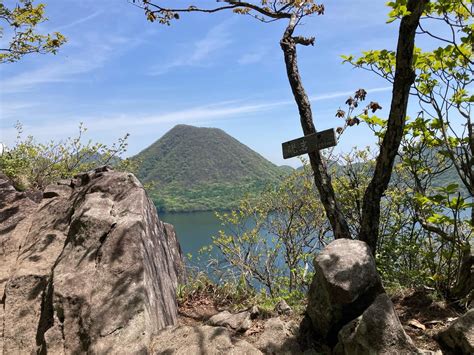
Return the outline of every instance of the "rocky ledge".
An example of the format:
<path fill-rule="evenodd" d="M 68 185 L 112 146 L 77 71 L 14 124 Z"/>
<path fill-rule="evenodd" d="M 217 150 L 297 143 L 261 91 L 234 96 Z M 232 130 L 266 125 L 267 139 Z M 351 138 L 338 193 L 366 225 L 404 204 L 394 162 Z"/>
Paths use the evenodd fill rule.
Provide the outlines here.
<path fill-rule="evenodd" d="M 146 352 L 153 334 L 177 321 L 176 287 L 181 270 L 181 252 L 172 227 L 159 220 L 154 206 L 147 196 L 141 184 L 132 174 L 112 171 L 106 167 L 47 187 L 40 197 L 16 191 L 5 176 L 0 175 L 0 347 L 3 354 L 30 353 L 129 353 Z"/>

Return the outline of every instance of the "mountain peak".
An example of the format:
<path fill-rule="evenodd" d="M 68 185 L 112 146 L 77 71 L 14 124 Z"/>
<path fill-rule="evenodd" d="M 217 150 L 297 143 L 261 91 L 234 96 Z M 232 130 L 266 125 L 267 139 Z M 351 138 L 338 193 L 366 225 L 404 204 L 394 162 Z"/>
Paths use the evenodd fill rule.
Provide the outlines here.
<path fill-rule="evenodd" d="M 144 162 L 139 172 L 139 176 L 145 181 L 158 181 L 164 183 L 178 182 L 193 185 L 198 182 L 231 182 L 251 178 L 267 179 L 277 176 L 278 168 L 273 164 L 222 130 L 216 128 L 198 127 L 180 124 L 175 126 L 162 137 L 136 156 Z"/>
<path fill-rule="evenodd" d="M 201 127 L 185 124 L 178 124 L 173 127 L 173 128 L 169 130 L 166 134 L 180 132 L 184 132 L 209 131 L 217 131 L 226 134 L 224 131 L 218 128 L 206 127 Z"/>
<path fill-rule="evenodd" d="M 153 181 L 163 188 L 169 188 L 173 187 L 175 192 L 180 193 L 180 189 L 185 190 L 199 189 L 204 186 L 209 187 L 209 193 L 215 193 L 221 186 L 225 185 L 230 188 L 256 182 L 263 186 L 266 182 L 274 182 L 282 174 L 280 169 L 257 153 L 220 129 L 178 124 L 150 146 L 138 154 L 136 158 L 141 162 L 139 167 L 138 176 L 145 182 Z"/>

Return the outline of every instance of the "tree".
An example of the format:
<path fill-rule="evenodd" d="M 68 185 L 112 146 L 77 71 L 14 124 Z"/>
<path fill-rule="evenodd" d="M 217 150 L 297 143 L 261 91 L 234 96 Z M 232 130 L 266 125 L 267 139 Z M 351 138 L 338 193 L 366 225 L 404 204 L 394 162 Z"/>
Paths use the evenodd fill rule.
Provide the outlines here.
<path fill-rule="evenodd" d="M 38 25 L 46 21 L 45 12 L 45 5 L 41 3 L 35 6 L 32 0 L 20 0 L 14 7 L 10 8 L 3 4 L 3 0 L 0 0 L 0 39 L 3 39 L 5 30 L 4 26 L 7 26 L 7 35 L 9 38 L 7 48 L 0 48 L 0 63 L 15 62 L 19 60 L 25 55 L 32 53 L 51 53 L 55 54 L 60 46 L 66 42 L 66 38 L 61 33 L 57 32 L 50 34 L 41 34 L 36 31 Z"/>
<path fill-rule="evenodd" d="M 279 186 L 269 188 L 260 195 L 258 199 L 248 198 L 243 200 L 238 209 L 229 213 L 218 214 L 219 219 L 226 227 L 227 232 L 221 231 L 219 235 L 213 238 L 213 243 L 220 251 L 224 259 L 230 266 L 232 271 L 237 271 L 240 278 L 245 280 L 247 286 L 255 285 L 255 281 L 264 286 L 272 297 L 293 295 L 300 296 L 306 291 L 311 279 L 313 253 L 327 242 L 329 235 L 329 227 L 320 202 L 315 193 L 313 181 L 309 167 L 306 163 L 303 169 L 295 171 L 284 179 Z M 229 270 L 220 265 L 219 269 Z"/>
<path fill-rule="evenodd" d="M 443 281 L 446 295 L 459 299 L 467 296 L 474 287 L 474 256 L 471 250 L 474 222 L 474 127 L 471 120 L 471 114 L 474 97 L 469 91 L 474 79 L 473 56 L 474 30 L 472 23 L 474 6 L 471 0 L 439 0 L 428 3 L 423 19 L 432 20 L 444 24 L 443 31 L 420 24 L 419 29 L 420 34 L 427 36 L 440 47 L 430 51 L 425 51 L 416 47 L 413 67 L 417 75 L 411 94 L 418 99 L 420 110 L 417 117 L 407 125 L 402 158 L 412 177 L 417 202 L 414 206 L 419 223 L 427 232 L 439 239 L 438 246 L 449 246 L 447 270 L 453 270 L 453 274 Z M 369 70 L 393 83 L 396 55 L 393 51 L 383 50 L 367 51 L 361 58 L 345 57 L 355 66 Z M 457 173 L 458 181 L 449 181 L 445 187 L 433 189 L 432 180 L 452 168 Z M 470 217 L 466 218 L 467 213 L 459 213 L 470 209 Z M 443 256 L 439 254 L 439 261 L 443 260 Z M 471 203 L 467 202 L 466 197 L 470 197 Z M 450 267 L 458 263 L 459 267 Z M 463 186 L 460 190 L 458 182 Z"/>
<path fill-rule="evenodd" d="M 380 201 L 389 183 L 395 158 L 403 135 L 409 92 L 415 78 L 412 67 L 415 35 L 420 18 L 429 0 L 399 0 L 388 4 L 393 8 L 393 17 L 401 18 L 395 63 L 395 71 L 393 83 L 393 94 L 386 132 L 382 141 L 373 176 L 366 190 L 363 202 L 361 227 L 358 237 L 368 243 L 375 254 L 379 230 L 380 208 Z M 224 4 L 211 8 L 203 8 L 192 5 L 180 8 L 172 8 L 161 5 L 161 1 L 133 1 L 144 9 L 148 20 L 169 25 L 172 20 L 179 19 L 179 14 L 196 12 L 211 13 L 222 11 L 233 11 L 234 13 L 251 16 L 262 22 L 288 21 L 280 42 L 284 57 L 288 79 L 300 116 L 300 123 L 304 134 L 308 135 L 316 132 L 310 101 L 303 85 L 298 66 L 297 55 L 297 45 L 309 46 L 314 45 L 315 39 L 301 36 L 295 34 L 296 29 L 303 19 L 311 15 L 324 15 L 324 5 L 316 4 L 314 0 L 268 0 L 252 1 L 222 0 Z M 321 153 L 317 151 L 308 155 L 313 172 L 315 184 L 335 238 L 352 238 L 351 231 L 341 209 L 340 203 L 336 197 L 326 163 Z"/>
<path fill-rule="evenodd" d="M 283 297 L 289 301 L 297 303 L 303 300 L 308 281 L 312 275 L 313 269 L 310 261 L 315 250 L 319 249 L 331 240 L 330 227 L 315 188 L 311 168 L 305 161 L 303 169 L 295 170 L 277 186 L 269 188 L 256 199 L 248 198 L 244 199 L 238 209 L 228 213 L 218 213 L 219 218 L 226 228 L 212 242 L 220 250 L 211 264 L 215 266 L 211 271 L 220 281 L 236 282 L 246 290 L 263 287 L 271 297 Z M 431 286 L 441 295 L 449 297 L 451 290 L 457 288 L 463 244 L 469 237 L 470 229 L 461 216 L 467 205 L 457 197 L 455 185 L 443 186 L 441 179 L 448 166 L 442 161 L 438 161 L 432 150 L 424 150 L 412 144 L 408 152 L 403 141 L 403 160 L 397 160 L 390 183 L 381 201 L 380 225 L 376 257 L 378 270 L 387 288 Z M 339 157 L 331 156 L 329 166 L 338 200 L 344 201 L 342 212 L 349 223 L 352 235 L 357 235 L 361 227 L 363 196 L 374 172 L 375 164 L 370 148 L 362 150 L 355 149 Z M 420 225 L 420 207 L 447 237 L 431 232 Z M 415 192 L 412 181 L 421 178 L 423 186 L 430 192 L 422 196 Z"/>

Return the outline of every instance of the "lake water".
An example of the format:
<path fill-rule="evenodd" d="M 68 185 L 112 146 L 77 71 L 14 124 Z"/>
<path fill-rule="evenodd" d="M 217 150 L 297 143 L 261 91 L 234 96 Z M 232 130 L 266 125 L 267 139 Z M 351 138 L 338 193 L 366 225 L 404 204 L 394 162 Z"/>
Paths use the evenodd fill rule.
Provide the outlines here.
<path fill-rule="evenodd" d="M 162 221 L 174 225 L 183 253 L 185 256 L 190 252 L 194 257 L 198 257 L 198 252 L 201 248 L 212 244 L 212 236 L 217 236 L 219 230 L 223 229 L 220 222 L 216 217 L 214 212 L 194 212 L 190 213 L 160 213 L 159 216 Z"/>
<path fill-rule="evenodd" d="M 210 265 L 209 261 L 219 259 L 219 252 L 216 247 L 211 251 L 199 255 L 199 250 L 203 247 L 212 245 L 212 237 L 217 236 L 220 230 L 227 231 L 213 212 L 192 212 L 190 213 L 159 213 L 160 220 L 172 224 L 175 228 L 176 233 L 188 266 L 195 270 L 205 271 L 210 278 L 217 282 L 219 278 L 213 273 L 217 270 L 227 270 L 227 267 L 219 266 L 215 264 Z M 260 288 L 259 284 L 255 282 L 253 286 Z M 191 260 L 187 258 L 189 252 L 192 256 Z M 264 231 L 262 233 L 263 238 L 267 235 Z"/>

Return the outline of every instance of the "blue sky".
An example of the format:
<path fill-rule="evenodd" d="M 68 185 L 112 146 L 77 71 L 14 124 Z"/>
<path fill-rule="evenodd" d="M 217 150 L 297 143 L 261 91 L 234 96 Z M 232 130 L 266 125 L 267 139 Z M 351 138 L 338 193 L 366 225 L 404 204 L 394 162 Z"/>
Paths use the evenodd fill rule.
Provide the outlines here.
<path fill-rule="evenodd" d="M 1 107 L 0 140 L 10 146 L 15 140 L 14 124 L 17 120 L 23 122 L 25 134 L 31 134 L 39 140 L 60 139 L 74 135 L 81 121 L 88 127 L 88 138 L 110 144 L 126 133 L 130 133 L 128 155 L 134 155 L 155 141 L 176 124 L 180 123 L 221 128 L 276 164 L 300 165 L 298 159 L 282 160 L 281 143 L 302 136 L 298 115 L 287 80 L 279 42 L 285 23 L 262 24 L 249 17 L 226 13 L 212 15 L 186 14 L 169 26 L 147 22 L 142 11 L 125 0 L 48 0 L 46 11 L 50 21 L 41 25 L 41 31 L 59 31 L 68 37 L 68 43 L 55 55 L 31 55 L 16 63 L 1 65 Z M 333 115 L 351 93 L 361 87 L 369 91 L 368 100 L 380 102 L 384 109 L 378 115 L 387 116 L 391 90 L 388 83 L 374 75 L 342 63 L 341 54 L 357 54 L 366 49 L 395 48 L 399 22 L 386 25 L 387 11 L 383 1 L 363 0 L 325 1 L 326 15 L 307 19 L 299 30 L 299 34 L 316 36 L 316 46 L 298 49 L 303 81 L 313 102 L 314 120 L 319 131 L 343 124 Z M 337 147 L 337 151 L 348 151 L 355 146 L 373 145 L 373 135 L 361 124 L 345 133 Z"/>

